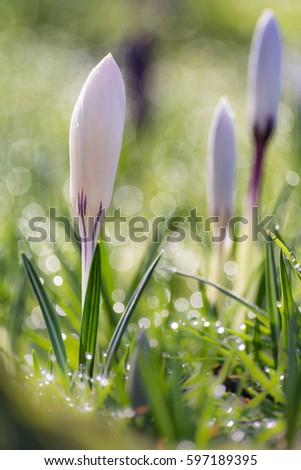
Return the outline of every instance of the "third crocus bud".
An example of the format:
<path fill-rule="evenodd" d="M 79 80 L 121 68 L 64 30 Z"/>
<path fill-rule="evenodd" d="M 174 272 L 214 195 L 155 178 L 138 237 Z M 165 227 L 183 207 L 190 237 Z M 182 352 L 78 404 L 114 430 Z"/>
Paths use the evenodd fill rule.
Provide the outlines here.
<path fill-rule="evenodd" d="M 213 228 L 212 233 L 213 249 L 210 267 L 210 279 L 219 284 L 223 284 L 226 282 L 224 270 L 224 265 L 227 260 L 231 246 L 229 235 L 229 221 L 233 213 L 236 158 L 236 142 L 234 129 L 233 114 L 229 103 L 226 98 L 222 98 L 216 107 L 210 130 L 208 145 L 208 205 L 209 215 L 214 217 L 212 226 Z M 224 310 L 224 297 L 220 297 L 215 289 L 209 294 L 211 301 L 215 306 L 220 320 L 225 321 Z"/>
<path fill-rule="evenodd" d="M 212 121 L 208 143 L 208 203 L 210 215 L 219 217 L 219 221 L 218 225 L 227 225 L 229 220 L 233 213 L 234 190 L 236 159 L 236 148 L 233 115 L 229 102 L 226 98 L 221 98 L 215 110 L 214 116 Z"/>
<path fill-rule="evenodd" d="M 82 303 L 84 301 L 90 268 L 102 221 L 111 201 L 114 183 L 122 142 L 125 119 L 125 91 L 123 79 L 119 68 L 111 54 L 108 54 L 90 73 L 82 89 L 77 101 L 72 115 L 70 127 L 70 189 L 71 203 L 74 215 L 78 217 L 82 249 Z"/>
<path fill-rule="evenodd" d="M 281 88 L 282 45 L 280 31 L 276 18 L 271 10 L 265 10 L 258 20 L 253 38 L 250 54 L 249 63 L 249 102 L 251 125 L 255 143 L 255 150 L 254 167 L 249 192 L 249 202 L 252 206 L 258 204 L 262 171 L 262 166 L 266 145 L 276 127 Z"/>

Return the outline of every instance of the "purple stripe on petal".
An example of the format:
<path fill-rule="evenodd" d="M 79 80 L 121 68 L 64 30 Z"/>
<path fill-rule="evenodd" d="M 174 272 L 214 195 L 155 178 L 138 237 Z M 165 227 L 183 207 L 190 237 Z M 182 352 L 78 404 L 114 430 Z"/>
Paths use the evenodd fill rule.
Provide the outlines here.
<path fill-rule="evenodd" d="M 95 247 L 96 238 L 96 235 L 97 227 L 99 223 L 102 211 L 102 203 L 100 200 L 100 203 L 98 213 L 94 224 L 93 235 L 93 240 L 92 238 L 93 246 L 93 251 Z"/>
<path fill-rule="evenodd" d="M 84 237 L 81 241 L 84 254 L 85 264 L 86 267 L 87 261 L 87 240 L 86 225 L 85 218 L 87 203 L 87 199 L 85 194 L 84 193 L 83 188 L 81 192 L 81 193 L 78 194 L 78 206 L 79 214 L 81 221 L 83 229 L 83 233 Z"/>

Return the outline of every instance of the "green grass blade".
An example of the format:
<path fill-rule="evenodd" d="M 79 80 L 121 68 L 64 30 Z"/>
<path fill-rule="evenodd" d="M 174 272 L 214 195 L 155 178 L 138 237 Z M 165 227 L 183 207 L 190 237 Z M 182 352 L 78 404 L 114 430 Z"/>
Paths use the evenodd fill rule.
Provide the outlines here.
<path fill-rule="evenodd" d="M 83 368 L 90 378 L 93 376 L 93 370 L 95 359 L 97 337 L 99 316 L 101 282 L 101 270 L 100 247 L 97 243 L 90 271 L 85 299 L 80 332 L 79 364 L 79 366 Z"/>
<path fill-rule="evenodd" d="M 274 361 L 275 369 L 277 368 L 278 364 L 278 344 L 280 333 L 280 318 L 279 311 L 277 306 L 277 302 L 279 299 L 279 295 L 277 285 L 277 274 L 272 243 L 266 243 L 265 273 L 265 280 L 267 305 L 267 309 L 269 314 L 272 352 Z"/>
<path fill-rule="evenodd" d="M 140 297 L 142 294 L 147 283 L 159 261 L 162 255 L 162 252 L 160 252 L 153 261 L 144 274 L 141 279 L 138 285 L 133 293 L 131 298 L 122 316 L 119 321 L 112 337 L 108 346 L 106 355 L 106 359 L 103 370 L 104 374 L 108 372 L 112 359 L 115 355 L 119 346 L 122 337 L 129 321 L 132 315 Z"/>
<path fill-rule="evenodd" d="M 248 300 L 237 295 L 232 291 L 224 287 L 219 284 L 214 283 L 203 277 L 198 276 L 194 275 L 181 271 L 173 269 L 172 272 L 175 274 L 193 279 L 213 287 L 223 293 L 230 298 L 231 298 L 247 308 L 256 315 L 259 321 L 265 326 L 269 327 L 269 321 L 268 323 L 267 313 L 262 309 Z"/>
<path fill-rule="evenodd" d="M 301 284 L 301 264 L 299 260 L 297 258 L 293 250 L 289 249 L 278 233 L 277 234 L 271 231 L 272 230 L 267 230 L 267 232 L 271 238 L 281 249 L 283 253 L 288 259 L 291 265 L 293 271 L 296 277 L 300 284 Z"/>
<path fill-rule="evenodd" d="M 284 405 L 286 401 L 279 388 L 274 386 L 274 385 L 271 381 L 254 361 L 247 355 L 245 351 L 236 351 L 236 356 L 245 367 L 248 374 L 263 387 L 264 391 L 267 391 L 277 402 Z"/>
<path fill-rule="evenodd" d="M 33 349 L 32 348 L 32 353 L 33 365 L 34 373 L 37 380 L 40 380 L 41 378 L 41 371 L 38 360 L 36 353 L 37 352 Z"/>
<path fill-rule="evenodd" d="M 283 327 L 284 345 L 287 355 L 287 374 L 285 383 L 285 387 L 287 399 L 286 415 L 287 431 L 287 437 L 288 445 L 291 449 L 293 446 L 297 431 L 297 422 L 300 399 L 301 370 L 297 360 L 297 342 L 298 326 L 296 321 L 298 314 L 293 299 L 288 274 L 285 265 L 284 256 L 281 252 L 280 261 L 280 275 L 282 296 L 281 299 L 282 304 L 281 309 L 283 316 Z"/>
<path fill-rule="evenodd" d="M 52 345 L 55 356 L 60 367 L 65 373 L 66 371 L 67 355 L 61 331 L 55 311 L 37 274 L 32 264 L 26 255 L 22 252 L 22 259 L 28 276 L 38 301 L 45 321 Z"/>
<path fill-rule="evenodd" d="M 138 358 L 138 364 L 141 377 L 150 408 L 154 417 L 156 427 L 161 436 L 166 438 L 171 441 L 175 441 L 176 437 L 173 420 L 169 410 L 167 388 L 159 371 L 160 369 L 160 363 L 156 360 L 154 364 L 154 358 L 150 357 L 145 357 L 142 353 Z"/>

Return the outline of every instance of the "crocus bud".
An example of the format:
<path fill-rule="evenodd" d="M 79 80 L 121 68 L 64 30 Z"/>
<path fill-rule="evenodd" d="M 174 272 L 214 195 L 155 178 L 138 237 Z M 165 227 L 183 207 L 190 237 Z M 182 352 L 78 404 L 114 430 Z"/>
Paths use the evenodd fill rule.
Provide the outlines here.
<path fill-rule="evenodd" d="M 249 63 L 249 101 L 251 124 L 255 143 L 254 150 L 254 165 L 249 189 L 248 202 L 248 207 L 257 206 L 259 201 L 262 173 L 262 167 L 266 149 L 266 145 L 276 126 L 281 87 L 281 74 L 282 48 L 280 32 L 275 16 L 271 10 L 265 10 L 259 19 L 257 23 L 251 47 Z"/>
<path fill-rule="evenodd" d="M 82 301 L 84 301 L 88 277 L 97 239 L 99 234 L 101 223 L 110 204 L 113 190 L 114 183 L 122 142 L 125 119 L 125 91 L 123 79 L 119 68 L 112 55 L 108 54 L 90 73 L 77 100 L 71 119 L 70 130 L 70 193 L 73 212 L 78 218 L 82 247 Z"/>
<path fill-rule="evenodd" d="M 260 139 L 264 142 L 267 140 L 275 128 L 277 121 L 277 116 L 281 87 L 281 77 L 282 45 L 279 27 L 276 18 L 271 10 L 265 10 L 259 19 L 256 26 L 251 47 L 249 62 L 249 99 L 251 124 L 254 135 L 256 139 Z"/>
<path fill-rule="evenodd" d="M 210 130 L 208 144 L 208 203 L 210 215 L 219 217 L 219 224 L 227 224 L 233 212 L 234 189 L 236 158 L 236 145 L 233 118 L 233 113 L 227 98 L 221 98 L 216 107 Z"/>

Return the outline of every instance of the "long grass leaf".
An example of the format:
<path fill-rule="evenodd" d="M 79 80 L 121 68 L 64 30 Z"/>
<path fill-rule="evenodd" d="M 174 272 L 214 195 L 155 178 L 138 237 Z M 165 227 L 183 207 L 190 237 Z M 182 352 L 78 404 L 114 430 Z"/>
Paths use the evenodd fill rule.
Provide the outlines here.
<path fill-rule="evenodd" d="M 259 321 L 264 325 L 268 327 L 269 325 L 267 314 L 264 310 L 248 300 L 237 295 L 232 291 L 224 287 L 219 284 L 214 283 L 203 277 L 198 276 L 190 274 L 180 270 L 172 269 L 173 273 L 181 276 L 191 278 L 215 288 L 226 295 L 227 297 L 231 298 L 247 308 L 256 315 Z"/>
<path fill-rule="evenodd" d="M 55 311 L 37 274 L 32 264 L 26 255 L 22 252 L 22 259 L 28 276 L 38 301 L 45 321 L 52 345 L 55 356 L 60 367 L 65 373 L 66 371 L 67 355 L 61 331 Z"/>
<path fill-rule="evenodd" d="M 267 230 L 268 235 L 269 235 L 274 242 L 280 247 L 284 255 L 286 256 L 290 263 L 294 274 L 295 274 L 295 276 L 301 285 L 301 264 L 293 250 L 289 249 L 278 233 L 277 234 L 271 231 L 272 230 Z"/>
<path fill-rule="evenodd" d="M 278 344 L 280 333 L 280 318 L 279 311 L 277 306 L 277 302 L 279 299 L 279 295 L 277 287 L 277 274 L 272 243 L 266 243 L 265 273 L 266 299 L 267 297 L 267 309 L 269 314 L 270 324 L 270 329 L 272 352 L 274 360 L 275 370 L 278 365 Z"/>
<path fill-rule="evenodd" d="M 236 355 L 238 358 L 244 365 L 248 373 L 255 380 L 262 386 L 264 390 L 268 392 L 272 396 L 273 396 L 276 401 L 281 404 L 285 404 L 286 400 L 278 388 L 274 386 L 274 385 L 265 374 L 253 360 L 243 351 L 236 351 Z"/>
<path fill-rule="evenodd" d="M 300 401 L 300 382 L 301 376 L 300 365 L 298 368 L 297 355 L 297 334 L 298 330 L 296 321 L 297 315 L 296 308 L 293 299 L 289 279 L 283 255 L 281 252 L 280 261 L 281 301 L 281 309 L 283 316 L 283 321 L 284 345 L 287 355 L 287 375 L 285 383 L 285 387 L 287 398 L 286 416 L 287 426 L 287 436 L 288 446 L 292 448 L 296 435 L 296 429 L 298 413 Z"/>
<path fill-rule="evenodd" d="M 82 317 L 80 333 L 79 364 L 83 368 L 90 378 L 92 378 L 95 359 L 97 337 L 99 316 L 101 282 L 101 270 L 100 247 L 97 243 L 90 270 Z"/>
<path fill-rule="evenodd" d="M 108 346 L 106 354 L 106 360 L 104 365 L 103 372 L 107 373 L 109 369 L 112 359 L 116 353 L 125 330 L 137 304 L 140 297 L 143 292 L 146 285 L 153 272 L 159 261 L 162 255 L 162 252 L 160 252 L 153 261 L 144 274 L 134 292 L 123 314 L 118 323 Z"/>

